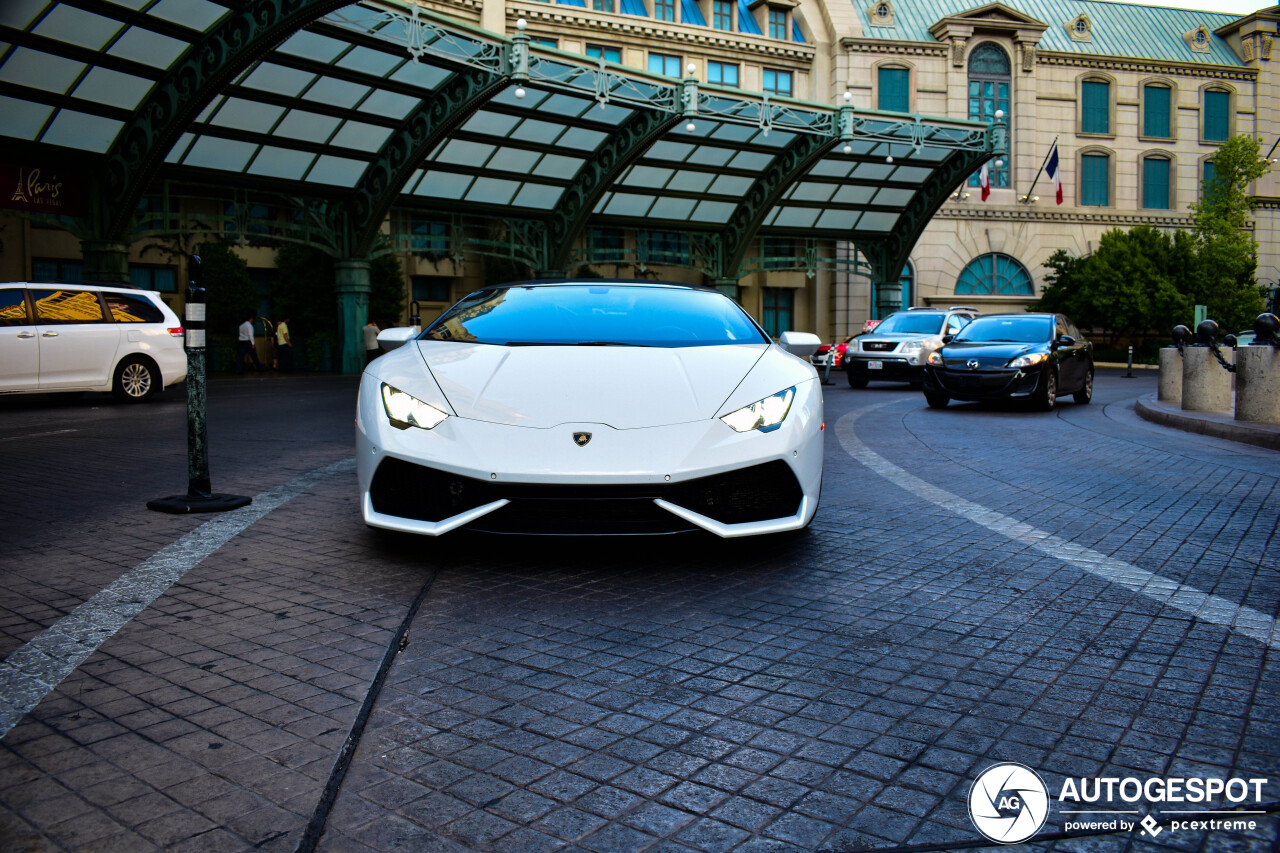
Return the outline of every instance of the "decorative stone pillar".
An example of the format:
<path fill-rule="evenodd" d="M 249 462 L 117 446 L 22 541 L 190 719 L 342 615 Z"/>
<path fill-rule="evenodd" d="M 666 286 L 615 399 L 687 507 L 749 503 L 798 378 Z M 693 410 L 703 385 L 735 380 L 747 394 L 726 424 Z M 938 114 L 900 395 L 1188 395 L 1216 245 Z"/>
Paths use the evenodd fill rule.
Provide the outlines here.
<path fill-rule="evenodd" d="M 123 242 L 104 240 L 82 240 L 81 245 L 83 264 L 83 278 L 88 281 L 94 281 L 126 284 L 130 282 L 128 259 L 129 244 Z"/>
<path fill-rule="evenodd" d="M 1280 351 L 1271 346 L 1252 345 L 1236 348 L 1236 383 L 1235 420 L 1268 423 L 1280 423 Z"/>
<path fill-rule="evenodd" d="M 1182 399 L 1182 384 L 1183 358 L 1177 347 L 1166 347 L 1159 350 L 1159 369 L 1158 400 L 1173 403 L 1180 403 Z"/>
<path fill-rule="evenodd" d="M 1186 411 L 1209 412 L 1230 412 L 1233 404 L 1231 374 L 1218 363 L 1212 350 L 1206 346 L 1191 346 L 1183 348 L 1182 409 Z"/>
<path fill-rule="evenodd" d="M 368 318 L 369 295 L 371 291 L 369 260 L 344 259 L 335 262 L 336 281 L 335 288 L 338 303 L 341 358 L 341 373 L 356 374 L 363 372 L 365 361 L 365 353 L 363 341 L 363 328 Z"/>

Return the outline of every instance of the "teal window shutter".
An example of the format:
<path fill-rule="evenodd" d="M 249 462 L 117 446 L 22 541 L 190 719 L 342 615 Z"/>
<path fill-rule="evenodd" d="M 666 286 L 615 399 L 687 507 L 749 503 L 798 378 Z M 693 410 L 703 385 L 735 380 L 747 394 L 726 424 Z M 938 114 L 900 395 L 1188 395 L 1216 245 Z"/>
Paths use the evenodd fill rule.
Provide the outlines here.
<path fill-rule="evenodd" d="M 1092 154 L 1086 154 L 1081 157 L 1081 204 L 1087 206 L 1106 206 L 1109 202 L 1109 159 L 1108 155 Z"/>
<path fill-rule="evenodd" d="M 1149 209 L 1170 209 L 1169 197 L 1170 183 L 1170 160 L 1157 157 L 1148 157 L 1143 160 L 1143 207 Z"/>
<path fill-rule="evenodd" d="M 905 112 L 910 112 L 910 88 L 909 84 L 910 76 L 909 69 L 889 67 L 883 67 L 878 70 L 878 109 Z"/>
<path fill-rule="evenodd" d="M 1085 81 L 1082 85 L 1082 132 L 1106 134 L 1110 132 L 1109 122 L 1110 116 L 1109 104 L 1110 100 L 1110 83 L 1103 81 Z"/>
<path fill-rule="evenodd" d="M 1171 89 L 1165 86 L 1155 85 L 1145 85 L 1144 93 L 1143 135 L 1150 137 L 1168 138 L 1172 136 L 1170 129 L 1170 109 Z"/>
<path fill-rule="evenodd" d="M 1219 90 L 1208 90 L 1204 94 L 1203 138 L 1207 141 L 1225 141 L 1229 135 L 1229 117 L 1230 93 Z"/>

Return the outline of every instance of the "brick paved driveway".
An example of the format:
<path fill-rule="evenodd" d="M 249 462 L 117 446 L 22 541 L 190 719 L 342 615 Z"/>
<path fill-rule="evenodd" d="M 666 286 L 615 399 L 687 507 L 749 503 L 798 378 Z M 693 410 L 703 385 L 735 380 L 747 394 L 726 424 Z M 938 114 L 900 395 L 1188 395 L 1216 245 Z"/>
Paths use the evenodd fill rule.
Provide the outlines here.
<path fill-rule="evenodd" d="M 318 850 L 830 851 L 981 846 L 965 803 L 974 774 L 997 761 L 1018 761 L 1038 770 L 1055 796 L 1066 777 L 1268 777 L 1263 801 L 1280 800 L 1280 694 L 1274 624 L 1280 592 L 1274 548 L 1280 508 L 1275 453 L 1153 427 L 1134 418 L 1130 402 L 1154 381 L 1100 377 L 1095 405 L 1039 414 L 979 405 L 928 411 L 917 392 L 829 387 L 823 506 L 806 537 L 727 543 L 698 538 L 631 543 L 377 536 L 357 520 L 354 473 L 346 469 L 288 491 L 289 498 L 203 558 L 73 671 L 0 740 L 0 836 L 4 850 L 297 849 L 309 822 L 323 828 Z M 0 459 L 8 481 L 0 499 L 0 652 L 9 657 L 107 585 L 210 519 L 149 514 L 144 500 L 181 490 L 185 480 L 182 398 L 171 393 L 158 406 L 122 407 L 92 395 L 76 401 L 0 400 Z M 258 496 L 350 456 L 354 383 L 344 378 L 216 381 L 210 391 L 214 486 Z M 1254 830 L 1126 832 L 1024 846 L 1060 850 L 1269 850 L 1276 842 L 1276 817 L 1250 817 Z M 1057 835 L 1071 817 L 1055 802 L 1042 834 Z M 0 671 L 0 701 L 17 695 L 22 684 Z M 347 766 L 340 791 L 325 797 L 335 766 Z M 380 692 L 369 694 L 383 660 L 389 664 Z M 1148 811 L 1116 800 L 1092 808 Z"/>

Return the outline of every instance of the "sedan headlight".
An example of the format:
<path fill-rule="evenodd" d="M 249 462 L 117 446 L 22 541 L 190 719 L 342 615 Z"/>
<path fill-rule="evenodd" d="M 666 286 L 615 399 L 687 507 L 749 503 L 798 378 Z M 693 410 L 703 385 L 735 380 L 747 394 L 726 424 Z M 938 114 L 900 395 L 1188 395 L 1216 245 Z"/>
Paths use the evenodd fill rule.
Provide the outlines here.
<path fill-rule="evenodd" d="M 428 430 L 433 429 L 447 418 L 448 414 L 394 387 L 384 383 L 381 387 L 382 398 L 386 414 L 392 426 L 402 430 L 413 426 Z"/>
<path fill-rule="evenodd" d="M 934 366 L 944 366 L 944 360 L 940 350 L 935 350 L 928 355 L 927 362 L 928 364 Z"/>
<path fill-rule="evenodd" d="M 1050 357 L 1045 353 L 1030 353 L 1018 357 L 1012 360 L 1008 366 L 1014 368 L 1022 368 L 1034 366 L 1044 362 Z"/>
<path fill-rule="evenodd" d="M 794 386 L 723 416 L 721 420 L 734 430 L 741 433 L 756 430 L 767 432 L 778 429 L 787 415 L 795 395 Z"/>

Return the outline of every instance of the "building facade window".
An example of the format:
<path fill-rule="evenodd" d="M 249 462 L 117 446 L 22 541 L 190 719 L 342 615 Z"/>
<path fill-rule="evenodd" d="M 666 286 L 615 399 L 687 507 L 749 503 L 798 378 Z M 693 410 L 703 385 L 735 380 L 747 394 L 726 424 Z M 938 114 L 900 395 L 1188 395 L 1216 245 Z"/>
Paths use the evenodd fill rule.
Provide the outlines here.
<path fill-rule="evenodd" d="M 765 68 L 763 70 L 762 81 L 763 91 L 774 94 L 786 96 L 792 95 L 793 89 L 792 72 L 788 71 Z"/>
<path fill-rule="evenodd" d="M 675 0 L 653 0 L 654 19 L 658 20 L 672 22 L 676 21 L 675 14 Z"/>
<path fill-rule="evenodd" d="M 955 291 L 956 295 L 987 295 L 1034 296 L 1034 289 L 1030 276 L 1024 266 L 1012 257 L 1001 253 L 989 253 L 973 259 L 962 271 L 957 280 Z"/>
<path fill-rule="evenodd" d="M 611 13 L 614 12 L 614 4 L 613 0 L 592 0 L 592 7 L 594 11 Z"/>
<path fill-rule="evenodd" d="M 713 25 L 715 29 L 728 31 L 732 31 L 733 27 L 732 23 L 733 19 L 733 4 L 728 0 L 713 0 L 713 5 L 712 9 L 713 17 Z"/>
<path fill-rule="evenodd" d="M 1143 208 L 1167 210 L 1171 208 L 1171 160 L 1163 156 L 1149 156 L 1142 159 L 1142 179 L 1143 183 L 1142 194 Z"/>
<path fill-rule="evenodd" d="M 1008 146 L 1012 151 L 1013 124 L 1010 109 L 1011 68 L 1009 56 L 1001 47 L 991 42 L 984 42 L 972 50 L 969 57 L 968 80 L 969 118 L 986 123 L 996 121 L 996 111 L 1001 111 L 1009 127 Z M 992 187 L 1007 188 L 1010 184 L 1009 165 L 996 167 L 993 160 L 989 167 L 990 182 Z M 969 180 L 969 186 L 979 186 L 979 176 L 976 172 Z"/>
<path fill-rule="evenodd" d="M 1203 92 L 1202 140 L 1210 142 L 1219 142 L 1227 140 L 1231 133 L 1230 109 L 1231 99 L 1231 92 L 1219 89 L 1208 89 Z"/>
<path fill-rule="evenodd" d="M 1106 135 L 1111 135 L 1111 85 L 1109 81 L 1090 79 L 1081 82 L 1081 100 L 1080 129 L 1082 133 Z"/>
<path fill-rule="evenodd" d="M 776 270 L 793 269 L 804 265 L 798 257 L 796 241 L 790 238 L 772 237 L 764 237 L 761 245 L 763 269 Z"/>
<path fill-rule="evenodd" d="M 877 108 L 881 110 L 904 112 L 910 112 L 910 71 L 906 68 L 890 66 L 878 68 L 877 75 Z"/>
<path fill-rule="evenodd" d="M 422 302 L 433 302 L 446 303 L 451 302 L 451 278 L 438 276 L 412 275 L 411 280 L 411 287 L 412 299 Z"/>
<path fill-rule="evenodd" d="M 1202 201 L 1214 191 L 1214 186 L 1217 180 L 1217 174 L 1216 165 L 1212 160 L 1206 159 L 1203 163 L 1201 194 Z"/>
<path fill-rule="evenodd" d="M 902 300 L 901 305 L 902 310 L 906 310 L 912 306 L 914 283 L 914 275 L 910 262 L 904 266 L 900 279 L 901 295 Z"/>
<path fill-rule="evenodd" d="M 648 59 L 648 70 L 652 73 L 680 78 L 681 74 L 681 56 L 656 53 L 650 53 Z"/>
<path fill-rule="evenodd" d="M 641 256 L 639 260 L 653 263 L 682 265 L 688 263 L 690 255 L 689 235 L 682 232 L 658 231 L 639 231 L 638 236 L 638 247 Z"/>
<path fill-rule="evenodd" d="M 137 264 L 131 264 L 129 269 L 131 285 L 144 290 L 152 290 L 167 293 L 177 293 L 177 280 L 175 267 Z"/>
<path fill-rule="evenodd" d="M 623 230 L 618 228 L 592 228 L 590 235 L 590 253 L 593 261 L 603 263 L 622 263 L 625 259 L 625 240 Z"/>
<path fill-rule="evenodd" d="M 762 324 L 766 333 L 773 338 L 779 337 L 783 332 L 791 330 L 793 326 L 795 291 L 791 288 L 775 288 L 763 287 Z"/>
<path fill-rule="evenodd" d="M 554 48 L 558 48 L 558 39 L 537 36 L 533 36 L 529 38 L 531 43 L 545 47 Z"/>
<path fill-rule="evenodd" d="M 32 280 L 48 282 L 77 282 L 83 280 L 83 265 L 81 261 L 76 261 L 57 259 L 41 259 L 33 258 L 31 263 L 32 267 Z"/>
<path fill-rule="evenodd" d="M 1087 153 L 1081 155 L 1080 184 L 1080 204 L 1084 206 L 1108 206 L 1110 202 L 1110 155 L 1103 153 Z"/>
<path fill-rule="evenodd" d="M 607 61 L 617 63 L 621 63 L 621 51 L 619 47 L 606 46 L 588 43 L 586 46 L 586 56 L 593 58 L 602 58 Z"/>
<path fill-rule="evenodd" d="M 739 68 L 737 64 L 709 61 L 707 65 L 707 83 L 737 87 L 739 84 Z"/>
<path fill-rule="evenodd" d="M 1169 86 L 1161 84 L 1145 84 L 1142 89 L 1142 136 L 1154 138 L 1172 138 L 1171 108 L 1172 104 L 1172 90 Z"/>
<path fill-rule="evenodd" d="M 786 17 L 786 10 L 771 8 L 768 11 L 768 34 L 770 38 L 785 40 L 787 39 Z"/>

